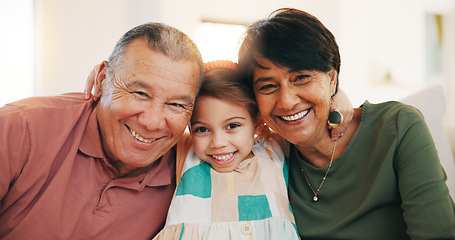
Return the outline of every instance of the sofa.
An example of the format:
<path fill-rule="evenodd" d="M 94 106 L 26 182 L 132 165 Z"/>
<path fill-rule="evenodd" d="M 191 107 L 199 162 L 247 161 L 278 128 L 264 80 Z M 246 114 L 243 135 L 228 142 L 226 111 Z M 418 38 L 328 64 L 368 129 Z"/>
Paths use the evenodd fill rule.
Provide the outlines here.
<path fill-rule="evenodd" d="M 434 140 L 441 164 L 446 172 L 448 178 L 447 183 L 452 199 L 455 199 L 455 161 L 454 163 L 455 155 L 455 127 L 454 123 L 448 125 L 444 123 L 443 118 L 446 111 L 446 101 L 443 88 L 439 85 L 435 85 L 421 90 L 411 95 L 401 99 L 402 102 L 413 106 L 420 110 L 424 116 L 426 122 Z"/>

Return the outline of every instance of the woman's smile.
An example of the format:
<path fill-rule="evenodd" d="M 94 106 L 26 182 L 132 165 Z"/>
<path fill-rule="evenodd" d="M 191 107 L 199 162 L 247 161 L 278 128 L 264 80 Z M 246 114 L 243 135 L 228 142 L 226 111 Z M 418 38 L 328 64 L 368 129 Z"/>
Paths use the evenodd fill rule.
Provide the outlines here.
<path fill-rule="evenodd" d="M 293 115 L 279 116 L 278 117 L 283 120 L 288 122 L 295 121 L 302 119 L 304 117 L 310 112 L 311 108 L 294 114 Z"/>

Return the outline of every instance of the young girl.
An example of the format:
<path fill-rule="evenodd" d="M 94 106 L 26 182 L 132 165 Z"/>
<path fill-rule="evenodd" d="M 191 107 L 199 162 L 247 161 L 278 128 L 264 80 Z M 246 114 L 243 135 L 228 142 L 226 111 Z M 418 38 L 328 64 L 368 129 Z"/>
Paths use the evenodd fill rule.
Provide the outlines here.
<path fill-rule="evenodd" d="M 263 127 L 263 122 L 258 116 L 258 111 L 253 94 L 241 82 L 233 63 L 218 61 L 206 65 L 200 92 L 196 101 L 190 125 L 190 130 L 193 144 L 186 155 L 180 180 L 170 207 L 165 228 L 153 239 L 299 239 L 287 195 L 287 167 L 282 150 L 276 142 L 259 137 L 255 138 L 255 134 L 259 134 Z M 177 147 L 182 149 L 182 143 Z"/>

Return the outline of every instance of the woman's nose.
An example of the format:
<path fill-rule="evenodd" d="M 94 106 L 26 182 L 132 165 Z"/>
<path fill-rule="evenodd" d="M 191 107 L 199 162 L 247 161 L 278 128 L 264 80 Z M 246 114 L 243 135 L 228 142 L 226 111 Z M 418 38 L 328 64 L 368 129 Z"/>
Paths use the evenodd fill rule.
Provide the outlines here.
<path fill-rule="evenodd" d="M 279 90 L 277 102 L 278 107 L 279 107 L 285 110 L 290 110 L 294 108 L 299 102 L 300 101 L 300 97 L 298 95 L 296 90 L 292 87 L 283 87 Z"/>

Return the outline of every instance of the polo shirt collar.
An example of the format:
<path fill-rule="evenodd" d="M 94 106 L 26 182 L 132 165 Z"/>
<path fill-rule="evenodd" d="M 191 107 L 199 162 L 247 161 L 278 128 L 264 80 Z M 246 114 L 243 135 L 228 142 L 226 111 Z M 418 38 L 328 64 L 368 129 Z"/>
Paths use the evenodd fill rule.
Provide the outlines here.
<path fill-rule="evenodd" d="M 102 145 L 101 141 L 101 137 L 99 131 L 96 110 L 96 106 L 92 111 L 90 115 L 84 132 L 79 146 L 79 150 L 85 154 L 92 157 L 97 158 L 105 158 L 105 156 Z"/>

